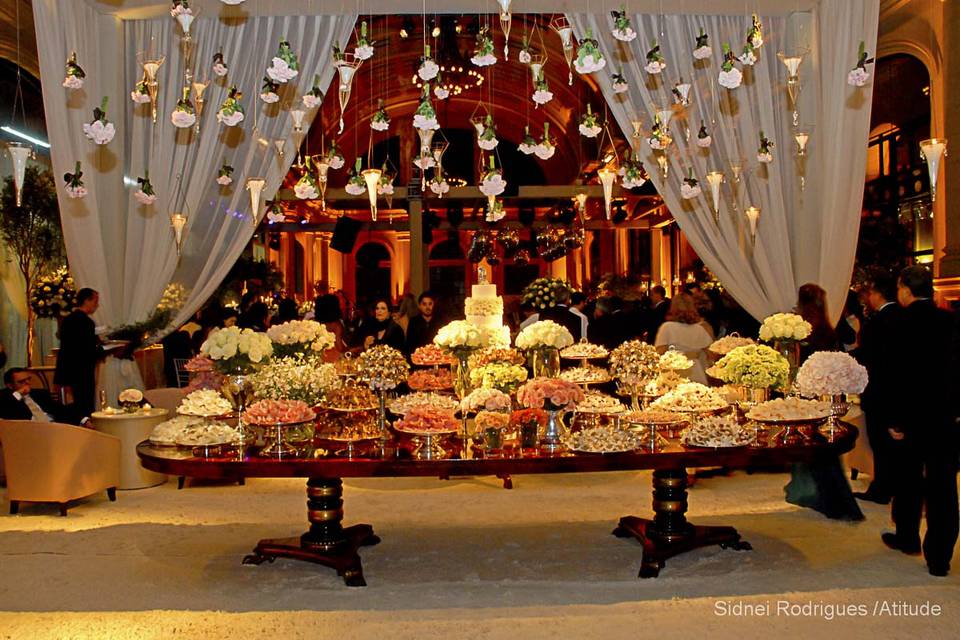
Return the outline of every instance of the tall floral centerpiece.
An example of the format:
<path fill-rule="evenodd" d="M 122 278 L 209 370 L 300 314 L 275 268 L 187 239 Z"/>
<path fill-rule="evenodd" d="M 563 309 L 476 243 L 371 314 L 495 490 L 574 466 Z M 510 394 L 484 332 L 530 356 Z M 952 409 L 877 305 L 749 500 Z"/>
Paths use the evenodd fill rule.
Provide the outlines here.
<path fill-rule="evenodd" d="M 566 428 L 563 422 L 563 414 L 576 408 L 577 403 L 583 402 L 585 396 L 583 390 L 576 384 L 555 378 L 545 378 L 541 377 L 532 379 L 519 388 L 517 395 L 517 400 L 522 407 L 529 409 L 544 409 L 547 413 L 547 420 L 543 432 L 538 443 L 545 449 L 551 452 L 555 451 L 561 446 L 561 439 L 565 434 Z"/>
<path fill-rule="evenodd" d="M 228 327 L 213 330 L 201 346 L 201 354 L 213 361 L 214 367 L 227 378 L 222 390 L 237 411 L 242 412 L 250 397 L 251 389 L 247 376 L 257 366 L 269 360 L 273 352 L 272 342 L 266 334 L 236 327 Z"/>
<path fill-rule="evenodd" d="M 550 320 L 542 320 L 529 325 L 518 334 L 515 343 L 517 348 L 527 353 L 530 359 L 534 378 L 541 377 L 555 378 L 559 375 L 560 363 L 560 350 L 572 345 L 574 341 L 570 332 L 563 326 Z"/>
<path fill-rule="evenodd" d="M 848 407 L 846 395 L 862 393 L 868 384 L 868 371 L 848 354 L 843 352 L 824 352 L 815 352 L 806 360 L 796 376 L 796 383 L 801 395 L 818 397 L 831 402 L 830 419 L 828 427 L 830 436 L 838 425 L 838 419 L 847 413 Z"/>
<path fill-rule="evenodd" d="M 320 404 L 329 390 L 337 386 L 339 382 L 339 377 L 333 364 L 320 364 L 287 357 L 285 358 L 274 358 L 251 375 L 250 380 L 254 394 L 258 399 L 283 400 L 295 400 L 302 401 L 313 407 Z"/>
<path fill-rule="evenodd" d="M 569 297 L 571 290 L 566 281 L 558 278 L 548 278 L 544 277 L 535 279 L 522 292 L 522 303 L 531 306 L 541 313 L 555 307 Z"/>
<path fill-rule="evenodd" d="M 360 379 L 368 385 L 378 396 L 378 424 L 382 438 L 387 438 L 386 423 L 386 392 L 393 389 L 406 380 L 409 370 L 409 364 L 401 351 L 387 345 L 377 345 L 363 352 L 358 359 L 358 370 Z"/>
<path fill-rule="evenodd" d="M 790 376 L 788 382 L 788 386 L 792 385 L 799 365 L 799 356 L 800 342 L 809 337 L 813 327 L 799 315 L 792 313 L 777 313 L 765 318 L 759 331 L 759 337 L 761 341 L 771 343 L 773 347 L 787 359 L 790 365 Z"/>
<path fill-rule="evenodd" d="M 610 353 L 609 360 L 611 374 L 617 379 L 621 386 L 630 396 L 633 410 L 640 410 L 639 395 L 649 382 L 655 379 L 660 374 L 660 355 L 656 348 L 640 340 L 630 340 L 622 344 Z"/>
<path fill-rule="evenodd" d="M 480 330 L 472 324 L 464 320 L 456 320 L 440 328 L 433 342 L 439 347 L 456 359 L 455 389 L 458 399 L 462 400 L 470 392 L 471 386 L 469 371 L 469 357 L 476 351 L 484 346 L 484 337 Z"/>
<path fill-rule="evenodd" d="M 785 390 L 788 386 L 790 371 L 790 363 L 781 353 L 765 345 L 749 345 L 735 348 L 722 357 L 713 367 L 712 372 L 717 378 L 729 384 L 740 386 L 743 390 L 741 399 L 742 403 L 754 403 L 767 401 L 771 390 Z"/>
<path fill-rule="evenodd" d="M 266 333 L 273 343 L 274 356 L 282 358 L 292 357 L 301 360 L 320 356 L 335 344 L 335 336 L 320 323 L 312 320 L 293 320 L 280 324 L 271 326 Z"/>

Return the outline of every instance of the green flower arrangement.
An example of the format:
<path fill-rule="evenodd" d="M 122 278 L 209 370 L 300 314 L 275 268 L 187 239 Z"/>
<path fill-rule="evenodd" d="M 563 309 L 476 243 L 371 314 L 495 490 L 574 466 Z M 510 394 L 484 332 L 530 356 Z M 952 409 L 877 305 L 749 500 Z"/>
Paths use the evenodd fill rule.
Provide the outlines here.
<path fill-rule="evenodd" d="M 480 387 L 498 390 L 511 395 L 528 377 L 527 370 L 522 366 L 504 363 L 490 363 L 470 370 L 470 378 L 471 384 L 475 389 Z"/>
<path fill-rule="evenodd" d="M 775 350 L 765 345 L 750 345 L 735 348 L 718 361 L 713 369 L 716 377 L 724 382 L 741 385 L 755 389 L 768 388 L 781 390 L 787 387 L 790 370 L 790 365 L 786 358 Z"/>
<path fill-rule="evenodd" d="M 522 303 L 531 305 L 539 311 L 545 311 L 568 299 L 571 292 L 570 288 L 566 281 L 555 278 L 538 278 L 525 288 L 523 292 Z"/>
<path fill-rule="evenodd" d="M 76 291 L 73 279 L 66 267 L 62 267 L 53 273 L 39 278 L 32 285 L 30 291 L 30 305 L 37 318 L 51 318 L 64 317 L 69 314 L 73 307 Z"/>

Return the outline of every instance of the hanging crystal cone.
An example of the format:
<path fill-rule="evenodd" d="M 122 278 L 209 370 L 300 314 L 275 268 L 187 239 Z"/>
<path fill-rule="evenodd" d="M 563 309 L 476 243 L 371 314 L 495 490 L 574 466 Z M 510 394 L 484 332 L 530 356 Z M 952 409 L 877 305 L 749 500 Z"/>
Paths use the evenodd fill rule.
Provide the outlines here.
<path fill-rule="evenodd" d="M 187 219 L 185 216 L 178 212 L 177 212 L 170 215 L 171 224 L 174 234 L 177 255 L 180 256 L 182 252 L 183 233 Z"/>
<path fill-rule="evenodd" d="M 611 211 L 612 193 L 613 185 L 617 175 L 617 171 L 608 165 L 598 170 L 598 177 L 603 187 L 605 215 L 607 220 L 611 219 L 612 212 Z"/>
<path fill-rule="evenodd" d="M 497 0 L 500 7 L 499 15 L 501 28 L 505 38 L 504 55 L 505 61 L 508 57 L 509 46 L 509 39 L 511 28 L 511 23 L 512 17 L 510 8 L 512 0 Z"/>
<path fill-rule="evenodd" d="M 719 220 L 720 192 L 724 177 L 723 173 L 719 171 L 712 171 L 706 174 L 705 178 L 710 188 L 713 206 L 714 219 L 717 224 Z"/>
<path fill-rule="evenodd" d="M 282 160 L 285 156 L 285 152 L 284 149 L 286 141 L 282 139 L 276 139 L 273 141 L 273 145 L 277 154 L 278 160 Z"/>
<path fill-rule="evenodd" d="M 668 159 L 665 154 L 661 153 L 656 155 L 656 160 L 660 168 L 662 177 L 663 179 L 667 179 L 669 171 L 669 163 Z"/>
<path fill-rule="evenodd" d="M 338 72 L 339 80 L 338 93 L 340 109 L 339 133 L 343 133 L 344 127 L 343 115 L 351 93 L 353 79 L 356 71 L 362 61 L 352 53 L 344 53 L 333 63 Z"/>
<path fill-rule="evenodd" d="M 261 196 L 263 190 L 265 186 L 265 182 L 264 178 L 255 177 L 246 179 L 246 187 L 250 195 L 251 209 L 251 217 L 255 228 L 259 220 L 259 216 Z"/>
<path fill-rule="evenodd" d="M 146 86 L 151 104 L 152 123 L 156 124 L 158 117 L 158 98 L 159 86 L 157 76 L 159 70 L 165 60 L 165 56 L 160 56 L 157 58 L 146 58 L 139 56 L 141 65 L 144 71 Z"/>
<path fill-rule="evenodd" d="M 196 17 L 196 13 L 181 13 L 176 16 L 176 20 L 181 28 L 185 39 L 191 39 L 191 26 Z"/>
<path fill-rule="evenodd" d="M 420 150 L 419 154 L 421 167 L 421 188 L 426 189 L 426 164 L 425 160 L 432 158 L 432 141 L 435 131 L 432 129 L 416 129 L 420 139 Z"/>
<path fill-rule="evenodd" d="M 751 239 L 751 243 L 755 244 L 757 232 L 758 223 L 761 212 L 760 208 L 752 206 L 746 209 L 745 214 L 747 220 Z"/>
<path fill-rule="evenodd" d="M 936 200 L 938 176 L 942 158 L 947 154 L 947 138 L 931 138 L 920 142 L 921 155 L 927 164 L 928 168 L 931 196 L 932 201 Z"/>
<path fill-rule="evenodd" d="M 540 54 L 532 54 L 530 63 L 529 64 L 533 78 L 535 83 L 540 77 L 544 66 L 547 60 L 547 56 Z"/>
<path fill-rule="evenodd" d="M 799 131 L 794 134 L 794 138 L 797 145 L 797 155 L 802 157 L 806 155 L 806 149 L 809 139 L 809 133 L 803 131 Z"/>
<path fill-rule="evenodd" d="M 586 210 L 585 208 L 588 197 L 587 193 L 583 192 L 579 192 L 574 198 L 577 204 L 578 210 L 581 214 L 584 214 Z"/>
<path fill-rule="evenodd" d="M 196 119 L 195 130 L 198 134 L 200 130 L 200 122 L 205 103 L 204 93 L 210 82 L 192 81 L 192 87 L 195 103 Z"/>
<path fill-rule="evenodd" d="M 564 55 L 568 65 L 568 83 L 571 87 L 573 83 L 572 63 L 574 56 L 573 29 L 566 17 L 562 16 L 552 20 L 550 25 L 558 34 L 561 39 Z"/>
<path fill-rule="evenodd" d="M 318 176 L 318 184 L 320 192 L 321 204 L 321 210 L 325 212 L 325 195 L 328 183 L 328 174 L 330 166 L 328 158 L 324 155 L 318 158 L 320 159 L 315 158 L 315 164 L 317 168 Z"/>
<path fill-rule="evenodd" d="M 21 207 L 26 165 L 28 159 L 32 152 L 31 148 L 22 143 L 16 142 L 10 142 L 7 146 L 7 150 L 11 157 L 13 166 L 13 178 L 15 189 L 15 195 L 16 207 Z"/>
<path fill-rule="evenodd" d="M 674 113 L 672 107 L 666 106 L 668 107 L 659 107 L 656 112 L 657 117 L 658 116 L 662 126 L 665 131 L 668 129 L 672 119 Z"/>
<path fill-rule="evenodd" d="M 368 196 L 370 204 L 371 218 L 373 222 L 377 222 L 377 216 L 378 212 L 377 205 L 377 190 L 382 173 L 380 169 L 376 168 L 371 168 L 360 172 L 366 184 Z"/>

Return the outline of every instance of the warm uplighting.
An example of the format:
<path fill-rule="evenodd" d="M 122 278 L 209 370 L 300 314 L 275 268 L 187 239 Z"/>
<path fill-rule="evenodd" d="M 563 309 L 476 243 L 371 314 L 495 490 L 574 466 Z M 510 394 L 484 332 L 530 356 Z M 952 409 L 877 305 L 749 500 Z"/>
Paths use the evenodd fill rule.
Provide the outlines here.
<path fill-rule="evenodd" d="M 947 155 L 947 138 L 931 138 L 920 142 L 921 155 L 926 162 L 928 167 L 931 195 L 931 200 L 936 201 L 936 192 L 940 166 L 942 158 Z"/>
<path fill-rule="evenodd" d="M 377 188 L 379 184 L 382 172 L 379 168 L 371 168 L 360 172 L 366 184 L 370 204 L 371 216 L 371 220 L 376 222 L 377 218 Z"/>

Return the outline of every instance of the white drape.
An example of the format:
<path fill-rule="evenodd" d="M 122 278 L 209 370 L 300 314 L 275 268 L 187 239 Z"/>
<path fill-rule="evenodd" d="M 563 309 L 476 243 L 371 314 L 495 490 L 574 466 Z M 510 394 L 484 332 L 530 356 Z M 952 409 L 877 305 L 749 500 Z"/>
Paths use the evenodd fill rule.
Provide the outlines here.
<path fill-rule="evenodd" d="M 171 17 L 124 21 L 75 0 L 37 0 L 34 4 L 46 116 L 54 169 L 59 178 L 81 160 L 89 194 L 83 200 L 72 200 L 60 189 L 61 216 L 70 265 L 79 286 L 89 286 L 101 291 L 101 307 L 95 318 L 100 325 L 115 326 L 143 320 L 155 307 L 168 282 L 181 283 L 190 294 L 171 326 L 176 326 L 187 320 L 215 290 L 249 241 L 255 227 L 244 182 L 247 177 L 265 177 L 264 199 L 275 193 L 296 151 L 289 137 L 293 125 L 283 105 L 297 101 L 312 85 L 314 74 L 320 74 L 321 88 L 326 88 L 334 74 L 330 55 L 333 41 L 348 41 L 356 15 L 259 17 L 219 19 L 215 13 L 202 13 L 193 24 L 195 77 L 212 81 L 206 92 L 200 132 L 175 128 L 169 119 L 184 86 L 184 66 L 179 27 Z M 282 38 L 289 40 L 300 57 L 300 76 L 281 88 L 281 103 L 267 106 L 258 99 L 262 77 Z M 167 56 L 159 74 L 158 122 L 152 125 L 148 105 L 134 105 L 129 95 L 142 74 L 137 52 Z M 109 96 L 108 116 L 118 130 L 113 141 L 101 148 L 86 139 L 81 128 L 103 96 Z M 140 375 L 132 362 L 109 359 L 100 374 L 102 385 L 111 399 L 125 386 L 136 386 Z M 232 83 L 241 88 L 246 117 L 238 128 L 225 128 L 216 121 L 216 113 Z M 64 62 L 73 50 L 87 75 L 83 90 L 70 92 L 61 86 Z M 123 184 L 148 172 L 159 199 L 150 207 L 141 206 L 132 196 L 138 187 Z M 188 216 L 182 257 L 178 261 L 169 216 L 176 210 Z M 231 72 L 222 80 L 212 74 L 212 56 L 221 49 Z M 222 189 L 215 180 L 224 160 L 235 168 L 233 185 Z M 277 139 L 286 139 L 284 159 L 280 161 L 272 143 Z"/>
<path fill-rule="evenodd" d="M 864 39 L 868 51 L 875 51 L 879 2 L 875 0 L 822 0 L 811 12 L 782 17 L 761 16 L 766 38 L 754 66 L 745 68 L 743 86 L 731 91 L 716 83 L 722 60 L 721 43 L 728 42 L 739 55 L 751 20 L 749 15 L 632 15 L 638 37 L 631 43 L 618 42 L 611 34 L 613 22 L 609 14 L 568 14 L 580 38 L 590 27 L 608 61 L 606 69 L 594 74 L 621 129 L 629 136 L 633 132 L 632 121 L 641 120 L 647 133 L 638 149 L 656 187 L 697 253 L 737 300 L 756 318 L 794 307 L 798 286 L 813 281 L 827 290 L 830 313 L 836 321 L 842 309 L 854 262 L 863 190 L 872 87 L 848 87 L 846 75 L 856 62 L 859 41 Z M 672 105 L 671 89 L 681 79 L 692 84 L 691 105 L 673 120 L 668 178 L 663 179 L 647 139 L 657 108 Z M 786 89 L 787 72 L 776 52 L 808 52 L 801 67 L 800 128 L 811 132 L 807 159 L 797 159 L 792 116 Z M 713 169 L 725 172 L 719 224 L 713 222 L 711 193 L 704 176 Z M 645 54 L 657 39 L 668 66 L 662 74 L 653 77 L 644 70 Z M 691 54 L 701 27 L 709 36 L 714 55 L 706 61 L 696 61 Z M 679 190 L 691 167 L 703 190 L 700 198 L 683 201 Z M 762 208 L 756 244 L 751 244 L 744 210 L 750 205 Z M 761 164 L 756 160 L 761 131 L 775 143 L 773 163 Z M 609 74 L 622 69 L 630 91 L 615 95 Z M 702 120 L 714 140 L 708 151 L 695 144 Z M 734 182 L 731 163 L 740 160 L 749 169 L 738 185 Z M 805 190 L 800 189 L 801 169 L 806 174 Z"/>

